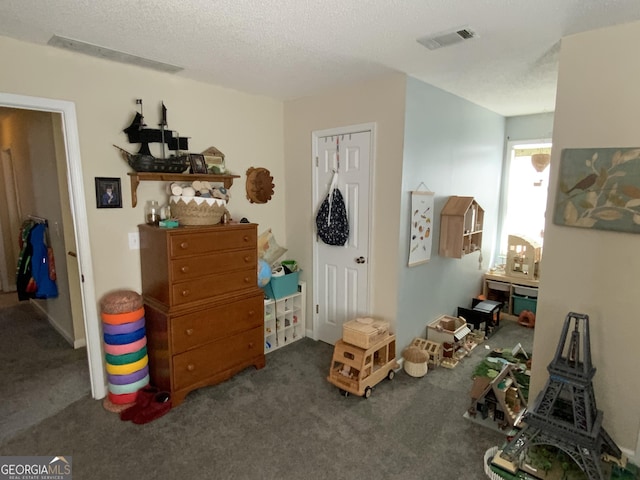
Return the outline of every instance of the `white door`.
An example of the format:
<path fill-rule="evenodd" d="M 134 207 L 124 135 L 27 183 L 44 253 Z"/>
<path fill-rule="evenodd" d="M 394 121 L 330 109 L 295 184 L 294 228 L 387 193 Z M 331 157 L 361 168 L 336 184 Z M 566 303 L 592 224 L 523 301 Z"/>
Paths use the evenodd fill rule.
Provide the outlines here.
<path fill-rule="evenodd" d="M 356 127 L 314 134 L 314 149 L 316 166 L 314 174 L 314 218 L 320 205 L 325 198 L 335 170 L 338 174 L 338 186 L 345 201 L 350 230 L 346 246 L 329 246 L 316 236 L 314 247 L 314 297 L 315 301 L 314 316 L 314 335 L 316 339 L 332 344 L 342 337 L 342 326 L 344 322 L 369 313 L 369 277 L 370 219 L 369 215 L 372 154 L 373 126 L 361 128 Z"/>

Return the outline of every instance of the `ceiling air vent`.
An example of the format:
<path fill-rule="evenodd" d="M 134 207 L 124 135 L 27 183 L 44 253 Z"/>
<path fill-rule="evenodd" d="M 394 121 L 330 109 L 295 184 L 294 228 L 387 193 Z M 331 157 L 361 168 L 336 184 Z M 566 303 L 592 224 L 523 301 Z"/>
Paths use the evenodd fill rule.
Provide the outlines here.
<path fill-rule="evenodd" d="M 418 43 L 422 44 L 429 49 L 433 50 L 452 45 L 477 37 L 476 33 L 468 28 L 463 28 L 424 37 L 417 39 Z"/>
<path fill-rule="evenodd" d="M 169 73 L 177 73 L 184 68 L 136 56 L 122 52 L 95 45 L 72 39 L 55 35 L 48 41 L 48 45 L 57 47 L 100 58 L 139 66 Z"/>

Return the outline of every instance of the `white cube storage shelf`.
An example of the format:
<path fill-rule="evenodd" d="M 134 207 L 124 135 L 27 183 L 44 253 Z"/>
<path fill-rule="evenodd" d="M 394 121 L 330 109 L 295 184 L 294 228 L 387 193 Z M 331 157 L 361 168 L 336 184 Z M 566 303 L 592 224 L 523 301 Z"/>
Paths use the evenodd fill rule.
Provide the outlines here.
<path fill-rule="evenodd" d="M 265 299 L 264 304 L 264 326 L 265 354 L 276 350 L 299 340 L 305 336 L 305 316 L 306 282 L 299 282 L 297 292 L 293 294 L 277 299 Z"/>
<path fill-rule="evenodd" d="M 510 277 L 506 275 L 488 273 L 484 275 L 483 288 L 483 293 L 487 299 L 500 301 L 504 303 L 502 314 L 516 320 L 520 311 L 519 305 L 515 305 L 514 300 L 519 300 L 520 304 L 524 298 L 527 305 L 534 304 L 537 302 L 538 292 L 538 280 Z"/>

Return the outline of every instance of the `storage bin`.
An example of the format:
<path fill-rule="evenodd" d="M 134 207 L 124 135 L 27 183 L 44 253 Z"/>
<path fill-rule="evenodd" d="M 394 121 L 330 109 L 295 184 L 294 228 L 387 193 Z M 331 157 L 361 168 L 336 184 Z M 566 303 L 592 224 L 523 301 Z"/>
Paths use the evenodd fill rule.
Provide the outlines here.
<path fill-rule="evenodd" d="M 389 333 L 389 322 L 368 318 L 359 318 L 343 323 L 343 341 L 349 344 L 362 348 L 367 349 L 387 337 Z"/>
<path fill-rule="evenodd" d="M 170 209 L 172 217 L 177 218 L 180 225 L 194 226 L 195 225 L 214 225 L 220 223 L 226 211 L 226 201 L 219 199 L 200 197 L 170 196 Z"/>
<path fill-rule="evenodd" d="M 404 360 L 403 365 L 405 372 L 412 377 L 422 377 L 428 373 L 428 366 L 429 354 L 417 346 L 411 345 L 404 350 L 402 355 Z"/>
<path fill-rule="evenodd" d="M 537 288 L 529 287 L 514 285 L 514 293 L 518 295 L 525 296 L 532 298 L 537 298 L 538 294 L 538 290 Z"/>
<path fill-rule="evenodd" d="M 506 283 L 487 280 L 487 286 L 489 289 L 508 292 L 510 289 L 510 284 Z"/>
<path fill-rule="evenodd" d="M 298 291 L 299 271 L 276 277 L 272 277 L 270 281 L 263 289 L 268 298 L 276 300 L 294 294 Z"/>
<path fill-rule="evenodd" d="M 524 310 L 528 310 L 536 314 L 537 298 L 531 298 L 514 294 L 513 297 L 513 311 L 514 315 L 518 315 Z"/>

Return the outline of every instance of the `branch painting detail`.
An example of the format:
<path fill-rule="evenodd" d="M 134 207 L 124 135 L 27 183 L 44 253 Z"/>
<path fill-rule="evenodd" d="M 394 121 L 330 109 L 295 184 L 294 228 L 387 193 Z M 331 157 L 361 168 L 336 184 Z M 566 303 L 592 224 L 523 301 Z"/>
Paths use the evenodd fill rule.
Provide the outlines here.
<path fill-rule="evenodd" d="M 553 220 L 555 224 L 559 225 L 636 233 L 640 233 L 640 148 L 587 148 L 583 149 L 563 149 L 561 156 L 559 179 Z"/>

